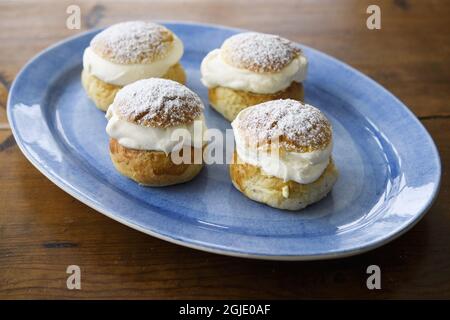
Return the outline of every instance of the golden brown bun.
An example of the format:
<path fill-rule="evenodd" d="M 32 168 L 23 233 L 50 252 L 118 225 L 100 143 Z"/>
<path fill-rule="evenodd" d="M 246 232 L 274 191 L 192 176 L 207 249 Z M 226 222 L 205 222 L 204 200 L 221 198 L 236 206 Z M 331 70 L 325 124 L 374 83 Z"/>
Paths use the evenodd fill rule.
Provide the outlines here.
<path fill-rule="evenodd" d="M 287 152 L 298 152 L 302 153 L 326 149 L 332 142 L 332 125 L 324 114 L 318 109 L 310 105 L 291 99 L 281 99 L 266 102 L 247 108 L 238 115 L 236 120 L 232 124 L 235 135 L 239 136 L 246 147 L 255 148 L 269 152 L 278 150 L 282 153 Z"/>
<path fill-rule="evenodd" d="M 113 101 L 116 94 L 122 87 L 110 84 L 109 84 L 88 73 L 84 68 L 82 71 L 81 78 L 82 84 L 88 96 L 92 99 L 96 106 L 98 108 L 103 111 L 106 111 L 109 106 Z"/>
<path fill-rule="evenodd" d="M 282 99 L 292 99 L 300 101 L 303 101 L 304 97 L 304 91 L 302 83 L 293 82 L 290 86 L 284 90 L 271 94 L 261 94 L 221 87 L 210 88 L 208 91 L 209 101 L 211 106 L 228 120 L 233 121 L 240 111 L 250 106 L 273 100 Z"/>
<path fill-rule="evenodd" d="M 110 84 L 103 81 L 83 70 L 81 76 L 82 84 L 87 94 L 94 102 L 97 107 L 98 108 L 103 111 L 106 111 L 109 106 L 113 101 L 116 94 L 122 87 Z M 177 63 L 178 64 L 173 65 L 162 78 L 169 79 L 176 81 L 182 84 L 184 84 L 186 80 L 185 72 L 181 64 Z"/>
<path fill-rule="evenodd" d="M 230 174 L 233 185 L 240 191 L 249 198 L 255 201 L 263 203 L 276 208 L 290 210 L 299 210 L 324 198 L 332 188 L 338 177 L 338 173 L 332 160 L 319 179 L 309 184 L 300 184 L 293 181 L 289 181 L 285 182 L 278 178 L 272 176 L 264 175 L 259 167 L 244 162 L 239 158 L 235 151 L 230 168 Z"/>
<path fill-rule="evenodd" d="M 228 64 L 237 68 L 244 69 L 258 73 L 275 73 L 280 71 L 301 54 L 301 50 L 291 41 L 276 35 L 253 32 L 243 32 L 235 35 L 225 40 L 221 47 L 221 54 L 223 58 Z"/>
<path fill-rule="evenodd" d="M 165 79 L 169 79 L 177 82 L 184 85 L 186 82 L 186 74 L 181 64 L 177 63 L 168 69 L 168 71 L 161 78 Z"/>
<path fill-rule="evenodd" d="M 163 26 L 152 22 L 142 21 L 129 21 L 116 24 L 109 27 L 97 34 L 90 42 L 90 46 L 95 53 L 101 57 L 114 63 L 123 64 L 138 64 L 151 63 L 166 57 L 173 48 L 174 35 L 170 30 Z"/>
<path fill-rule="evenodd" d="M 110 139 L 109 147 L 111 159 L 116 169 L 122 174 L 143 185 L 150 186 L 165 186 L 182 183 L 192 180 L 201 170 L 203 166 L 202 164 L 173 164 L 170 154 L 166 155 L 163 151 L 151 151 L 130 149 L 120 145 L 116 139 Z M 194 149 L 192 146 L 191 154 L 194 158 Z"/>
<path fill-rule="evenodd" d="M 109 108 L 114 110 L 117 115 L 121 119 L 140 126 L 159 128 L 167 128 L 182 125 L 188 125 L 199 119 L 203 114 L 204 106 L 199 96 L 194 92 L 185 86 L 173 80 L 157 78 L 149 78 L 136 81 L 124 87 L 117 93 L 113 103 Z"/>

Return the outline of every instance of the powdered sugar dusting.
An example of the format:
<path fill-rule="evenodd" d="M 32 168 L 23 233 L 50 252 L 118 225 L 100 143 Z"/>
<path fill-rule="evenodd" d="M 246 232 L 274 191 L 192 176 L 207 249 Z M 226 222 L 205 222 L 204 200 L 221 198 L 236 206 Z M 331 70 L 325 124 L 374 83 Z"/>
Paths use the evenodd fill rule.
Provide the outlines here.
<path fill-rule="evenodd" d="M 302 152 L 323 149 L 331 142 L 332 136 L 331 124 L 322 112 L 311 105 L 303 104 L 295 100 L 287 99 L 285 100 L 274 100 L 257 105 L 244 110 L 242 116 L 239 117 L 238 128 L 243 134 L 258 145 L 266 145 L 277 139 L 281 147 L 285 148 L 289 151 L 298 151 Z"/>
<path fill-rule="evenodd" d="M 118 115 L 128 121 L 144 126 L 166 128 L 185 124 L 189 124 L 200 117 L 203 111 L 203 104 L 197 94 L 177 82 L 170 80 L 155 78 L 151 78 L 138 81 L 126 86 L 119 91 L 116 96 L 113 103 L 113 107 Z"/>
<path fill-rule="evenodd" d="M 242 68 L 261 73 L 268 72 L 277 72 L 281 70 L 291 62 L 296 57 L 301 53 L 300 49 L 295 46 L 294 43 L 284 38 L 274 35 L 252 32 L 248 32 L 235 35 L 226 40 L 223 44 L 221 50 L 224 60 L 235 67 Z"/>
<path fill-rule="evenodd" d="M 107 58 L 113 62 L 121 64 L 140 63 L 149 63 L 154 61 L 167 55 L 172 45 L 173 37 L 172 32 L 163 26 L 154 23 L 141 21 L 132 21 L 130 22 L 118 23 L 106 29 L 95 36 L 92 40 L 90 44 L 95 52 Z"/>

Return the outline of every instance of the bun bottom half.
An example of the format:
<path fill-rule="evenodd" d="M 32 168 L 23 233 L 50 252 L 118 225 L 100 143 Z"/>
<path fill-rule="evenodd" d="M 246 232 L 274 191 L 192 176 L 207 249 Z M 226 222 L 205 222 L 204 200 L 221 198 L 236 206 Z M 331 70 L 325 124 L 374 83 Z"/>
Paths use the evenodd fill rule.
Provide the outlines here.
<path fill-rule="evenodd" d="M 322 199 L 330 192 L 338 177 L 338 172 L 332 160 L 319 178 L 315 181 L 309 184 L 300 184 L 291 180 L 286 182 L 279 178 L 263 174 L 260 168 L 244 162 L 239 157 L 235 151 L 230 166 L 230 174 L 233 185 L 246 196 L 255 201 L 263 203 L 275 208 L 294 211 L 299 210 Z"/>
<path fill-rule="evenodd" d="M 224 87 L 217 87 L 208 89 L 208 93 L 210 105 L 217 111 L 224 116 L 227 120 L 232 121 L 234 120 L 240 111 L 250 106 L 273 100 L 282 99 L 293 99 L 299 101 L 304 101 L 304 89 L 302 84 L 294 81 L 289 87 L 284 90 L 271 94 L 259 94 L 240 90 L 236 90 Z"/>
<path fill-rule="evenodd" d="M 87 94 L 91 100 L 95 103 L 96 107 L 105 112 L 109 106 L 113 101 L 116 94 L 122 87 L 117 85 L 110 84 L 103 81 L 83 69 L 81 76 L 82 84 Z M 184 70 L 181 64 L 177 63 L 170 68 L 165 75 L 160 78 L 173 80 L 183 84 L 186 82 L 186 75 Z"/>
<path fill-rule="evenodd" d="M 130 149 L 120 145 L 116 139 L 110 139 L 109 147 L 111 159 L 116 169 L 123 175 L 145 186 L 165 186 L 183 183 L 192 180 L 201 170 L 204 164 L 174 164 L 171 159 L 171 154 L 167 154 L 161 151 L 153 151 Z M 191 150 L 192 160 L 195 150 L 192 146 Z"/>

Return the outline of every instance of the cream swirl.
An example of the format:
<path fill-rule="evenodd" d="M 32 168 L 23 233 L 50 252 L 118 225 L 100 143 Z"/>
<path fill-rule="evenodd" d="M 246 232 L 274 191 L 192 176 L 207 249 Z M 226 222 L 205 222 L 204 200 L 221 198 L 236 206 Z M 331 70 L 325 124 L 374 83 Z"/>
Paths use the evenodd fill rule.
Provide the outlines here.
<path fill-rule="evenodd" d="M 263 94 L 271 94 L 285 89 L 290 86 L 293 81 L 300 82 L 304 81 L 306 77 L 308 63 L 306 57 L 301 54 L 292 60 L 288 65 L 278 72 L 257 73 L 246 69 L 237 68 L 226 63 L 222 57 L 220 49 L 215 49 L 209 53 L 203 60 L 201 64 L 201 80 L 204 85 L 209 88 L 213 88 L 219 86 L 225 87 L 233 89 Z"/>
<path fill-rule="evenodd" d="M 181 40 L 174 35 L 173 46 L 167 55 L 163 58 L 150 63 L 140 64 L 120 64 L 112 62 L 95 53 L 91 47 L 86 48 L 83 55 L 83 68 L 88 72 L 103 81 L 110 84 L 121 86 L 126 85 L 141 79 L 156 77 L 161 77 L 165 75 L 169 69 L 179 61 L 183 54 L 184 49 Z"/>
<path fill-rule="evenodd" d="M 245 139 L 241 134 L 238 124 L 243 113 L 248 112 L 249 109 L 244 109 L 232 123 L 236 146 L 236 151 L 240 159 L 246 163 L 259 167 L 267 175 L 276 177 L 285 181 L 294 181 L 301 184 L 308 184 L 317 180 L 325 170 L 329 164 L 332 151 L 332 141 L 324 149 L 301 153 L 302 152 L 288 152 L 266 151 L 258 149 L 256 145 L 254 148 Z"/>
<path fill-rule="evenodd" d="M 106 114 L 108 121 L 106 128 L 107 134 L 112 138 L 117 140 L 119 144 L 127 148 L 141 150 L 163 151 L 167 154 L 178 150 L 184 146 L 202 147 L 204 144 L 203 134 L 207 129 L 205 121 L 203 116 L 191 123 L 186 125 L 180 125 L 166 128 L 162 128 L 143 126 L 135 124 L 120 118 L 114 111 L 113 105 L 111 105 Z"/>

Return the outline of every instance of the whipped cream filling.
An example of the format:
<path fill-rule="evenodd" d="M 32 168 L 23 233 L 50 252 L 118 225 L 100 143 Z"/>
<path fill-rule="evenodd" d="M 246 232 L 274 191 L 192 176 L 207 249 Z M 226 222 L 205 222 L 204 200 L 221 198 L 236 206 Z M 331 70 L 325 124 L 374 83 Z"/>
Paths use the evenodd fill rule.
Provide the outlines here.
<path fill-rule="evenodd" d="M 119 144 L 127 148 L 141 150 L 145 150 L 162 151 L 168 154 L 174 151 L 178 151 L 184 146 L 193 146 L 200 149 L 205 143 L 203 137 L 207 127 L 203 116 L 188 125 L 183 125 L 166 128 L 161 128 L 141 126 L 119 118 L 111 105 L 107 111 L 106 116 L 108 123 L 106 127 L 106 131 L 109 136 L 117 140 Z"/>
<path fill-rule="evenodd" d="M 291 180 L 301 184 L 308 184 L 317 180 L 325 170 L 329 164 L 332 151 L 332 142 L 325 149 L 302 153 L 296 152 L 286 152 L 280 155 L 277 151 L 269 152 L 251 147 L 251 143 L 246 142 L 240 133 L 238 127 L 239 115 L 232 123 L 235 139 L 236 151 L 240 159 L 245 162 L 258 167 L 267 175 L 276 177 L 286 182 Z"/>
<path fill-rule="evenodd" d="M 103 58 L 97 54 L 89 47 L 85 49 L 83 56 L 83 68 L 88 72 L 103 81 L 110 84 L 121 86 L 126 85 L 141 79 L 156 77 L 161 77 L 166 74 L 169 69 L 179 61 L 183 54 L 184 49 L 181 40 L 174 35 L 174 39 L 173 46 L 166 57 L 155 61 L 151 63 L 141 64 L 121 64 L 115 63 Z"/>
<path fill-rule="evenodd" d="M 245 69 L 237 68 L 226 63 L 221 56 L 220 49 L 215 49 L 209 53 L 203 60 L 201 64 L 201 80 L 204 85 L 209 88 L 213 88 L 219 86 L 256 93 L 265 94 L 271 94 L 285 89 L 290 86 L 293 81 L 300 82 L 304 81 L 306 77 L 308 63 L 306 57 L 300 55 L 294 59 L 284 68 L 281 71 L 273 73 L 257 73 Z"/>

